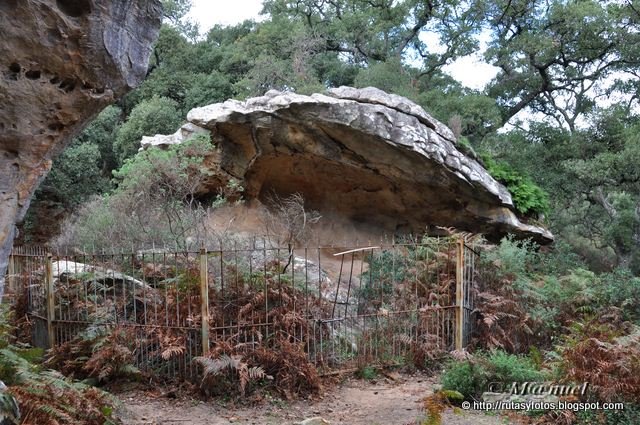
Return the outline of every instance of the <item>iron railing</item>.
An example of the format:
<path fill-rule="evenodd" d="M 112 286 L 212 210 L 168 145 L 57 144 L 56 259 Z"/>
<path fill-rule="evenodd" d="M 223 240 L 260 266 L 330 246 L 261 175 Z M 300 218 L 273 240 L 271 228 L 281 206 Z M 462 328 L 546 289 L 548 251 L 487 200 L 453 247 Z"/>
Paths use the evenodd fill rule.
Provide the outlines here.
<path fill-rule="evenodd" d="M 32 324 L 32 344 L 43 347 L 59 346 L 77 338 L 89 338 L 116 327 L 126 334 L 138 367 L 162 375 L 192 377 L 197 373 L 192 358 L 226 347 L 253 349 L 265 347 L 277 350 L 279 344 L 296 344 L 302 347 L 309 360 L 323 371 L 348 368 L 363 364 L 394 364 L 419 355 L 431 356 L 465 347 L 469 342 L 471 332 L 477 252 L 463 241 L 452 238 L 422 238 L 417 242 L 384 244 L 355 247 L 279 248 L 264 242 L 245 248 L 173 252 L 157 249 L 125 253 L 82 254 L 72 255 L 53 253 L 41 248 L 18 247 L 13 250 L 7 279 L 9 292 L 28 296 L 28 314 Z"/>

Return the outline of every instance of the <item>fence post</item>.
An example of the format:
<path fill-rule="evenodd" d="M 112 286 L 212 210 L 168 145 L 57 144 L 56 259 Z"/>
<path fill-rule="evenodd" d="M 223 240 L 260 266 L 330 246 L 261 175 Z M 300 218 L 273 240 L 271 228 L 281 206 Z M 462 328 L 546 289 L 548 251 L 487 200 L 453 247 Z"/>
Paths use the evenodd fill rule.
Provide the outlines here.
<path fill-rule="evenodd" d="M 455 317 L 456 323 L 456 331 L 455 346 L 456 350 L 462 350 L 464 342 L 464 246 L 465 248 L 464 241 L 461 237 L 457 242 L 456 247 L 456 313 Z"/>
<path fill-rule="evenodd" d="M 46 306 L 47 328 L 49 348 L 53 348 L 55 344 L 55 336 L 53 324 L 55 317 L 55 304 L 54 291 L 53 268 L 52 255 L 49 253 L 46 254 L 45 275 L 45 282 Z"/>
<path fill-rule="evenodd" d="M 8 281 L 8 289 L 10 294 L 14 295 L 14 301 L 17 296 L 15 284 L 15 272 L 16 274 L 15 265 L 15 257 L 13 253 L 10 254 L 8 265 L 8 271 L 7 275 Z"/>
<path fill-rule="evenodd" d="M 199 253 L 200 269 L 200 284 L 201 306 L 201 331 L 203 355 L 204 356 L 208 355 L 210 350 L 209 341 L 209 302 L 208 279 L 208 265 L 207 252 L 205 248 L 201 248 Z"/>

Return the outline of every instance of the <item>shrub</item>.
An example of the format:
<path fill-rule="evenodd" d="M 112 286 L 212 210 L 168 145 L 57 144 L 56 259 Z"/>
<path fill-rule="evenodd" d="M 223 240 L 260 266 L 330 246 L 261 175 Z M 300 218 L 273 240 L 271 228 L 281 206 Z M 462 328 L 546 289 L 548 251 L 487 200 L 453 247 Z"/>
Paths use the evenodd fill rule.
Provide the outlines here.
<path fill-rule="evenodd" d="M 536 251 L 537 245 L 529 240 L 521 241 L 515 240 L 513 237 L 509 236 L 502 239 L 498 245 L 493 249 L 487 250 L 484 256 L 484 260 L 495 263 L 503 274 L 519 277 L 528 275 L 535 271 L 534 266 L 539 262 L 538 254 Z"/>
<path fill-rule="evenodd" d="M 460 392 L 467 399 L 476 397 L 486 390 L 488 382 L 488 373 L 484 363 L 473 360 L 466 360 L 461 362 L 457 361 L 452 361 L 447 364 L 444 372 L 441 378 L 443 388 L 447 390 L 454 390 Z"/>
<path fill-rule="evenodd" d="M 481 285 L 477 294 L 474 342 L 480 348 L 503 348 L 513 352 L 527 353 L 531 346 L 550 348 L 559 331 L 571 321 L 579 317 L 604 311 L 612 302 L 603 299 L 608 292 L 603 288 L 603 277 L 579 267 L 567 271 L 562 275 L 555 274 L 556 266 L 550 258 L 555 255 L 536 252 L 532 243 L 505 238 L 498 246 L 485 252 L 482 259 L 482 270 Z M 633 317 L 634 295 L 633 284 L 621 291 L 617 291 L 621 298 L 618 302 L 626 307 L 626 316 Z"/>
<path fill-rule="evenodd" d="M 516 210 L 522 214 L 529 215 L 544 215 L 548 214 L 550 209 L 548 195 L 544 190 L 532 181 L 530 177 L 522 174 L 504 162 L 500 162 L 496 161 L 487 155 L 482 155 L 483 161 L 489 173 L 494 178 L 505 185 L 511 194 Z"/>
<path fill-rule="evenodd" d="M 638 404 L 626 403 L 624 410 L 591 411 L 582 411 L 577 413 L 573 423 L 575 425 L 635 425 L 640 424 L 640 405 Z"/>
<path fill-rule="evenodd" d="M 488 391 L 490 383 L 495 382 L 504 385 L 509 385 L 514 382 L 539 382 L 545 379 L 545 374 L 536 368 L 535 364 L 530 358 L 511 354 L 498 350 L 486 353 L 481 353 L 470 359 L 462 361 L 449 361 L 442 376 L 442 389 L 458 391 L 467 399 L 480 397 L 483 392 Z"/>
<path fill-rule="evenodd" d="M 245 396 L 257 389 L 258 384 L 267 385 L 287 398 L 291 398 L 297 395 L 305 395 L 316 393 L 320 390 L 320 378 L 314 364 L 310 362 L 302 344 L 289 342 L 286 337 L 280 334 L 272 336 L 273 346 L 260 346 L 255 349 L 247 349 L 246 343 L 235 344 L 231 342 L 234 338 L 225 341 L 219 340 L 208 357 L 198 357 L 194 360 L 204 368 L 204 375 L 199 388 L 206 396 L 233 395 Z"/>
<path fill-rule="evenodd" d="M 375 368 L 369 365 L 361 365 L 356 372 L 356 376 L 361 379 L 369 381 L 375 379 L 378 375 L 378 374 Z"/>
<path fill-rule="evenodd" d="M 586 265 L 582 258 L 574 251 L 570 244 L 563 240 L 556 240 L 549 251 L 539 253 L 539 262 L 540 266 L 547 274 L 559 276 L 569 273 L 572 270 L 578 268 L 586 268 Z"/>
<path fill-rule="evenodd" d="M 103 161 L 98 145 L 93 143 L 75 143 L 64 150 L 60 156 L 55 161 L 51 172 L 47 177 L 41 190 L 55 194 L 55 198 L 60 200 L 64 205 L 75 206 L 85 201 L 95 194 L 104 193 L 109 187 L 109 179 L 103 175 L 102 166 Z"/>
<path fill-rule="evenodd" d="M 620 309 L 624 320 L 631 321 L 640 326 L 640 278 L 631 274 L 628 270 L 620 269 L 614 271 L 600 276 L 600 286 L 595 289 L 595 297 L 598 303 L 601 307 L 610 306 L 614 306 Z"/>
<path fill-rule="evenodd" d="M 535 271 L 537 254 L 529 241 L 519 242 L 505 237 L 498 246 L 491 250 L 485 251 L 482 258 L 480 285 L 477 290 L 475 322 L 473 342 L 477 348 L 498 348 L 519 353 L 526 353 L 531 345 L 537 345 L 546 339 L 544 326 L 547 322 L 543 320 L 550 312 L 540 296 L 536 281 Z"/>
<path fill-rule="evenodd" d="M 170 134 L 176 131 L 182 121 L 182 117 L 178 110 L 179 108 L 177 102 L 165 97 L 155 97 L 140 102 L 131 112 L 126 122 L 118 129 L 116 138 L 114 142 L 113 149 L 119 164 L 123 164 L 126 159 L 135 155 L 140 145 L 139 144 L 143 136 L 159 134 Z"/>
<path fill-rule="evenodd" d="M 500 382 L 509 384 L 513 382 L 538 382 L 544 379 L 544 373 L 537 369 L 533 360 L 526 356 L 519 356 L 507 353 L 503 351 L 498 350 L 492 352 L 487 356 L 488 368 L 491 374 L 490 377 L 493 382 Z"/>
<path fill-rule="evenodd" d="M 119 191 L 133 191 L 146 189 L 154 196 L 181 198 L 194 196 L 199 184 L 211 174 L 203 165 L 204 157 L 213 153 L 214 149 L 209 136 L 204 134 L 198 134 L 181 143 L 172 145 L 166 150 L 155 147 L 151 147 L 141 152 L 134 157 L 127 160 L 120 169 L 113 173 L 115 180 L 118 184 Z"/>
<path fill-rule="evenodd" d="M 403 255 L 393 250 L 384 250 L 365 257 L 369 270 L 361 275 L 362 285 L 358 290 L 357 296 L 364 300 L 371 300 L 392 294 L 394 289 L 394 285 L 402 283 L 405 279 L 407 273 L 407 269 Z"/>
<path fill-rule="evenodd" d="M 204 241 L 212 230 L 205 225 L 209 209 L 221 205 L 217 201 L 209 206 L 201 199 L 199 194 L 206 179 L 211 178 L 211 173 L 203 164 L 204 158 L 215 151 L 207 135 L 198 135 L 180 144 L 174 145 L 168 149 L 150 148 L 127 160 L 121 168 L 113 174 L 119 187 L 110 195 L 97 198 L 82 206 L 77 213 L 63 224 L 61 235 L 55 242 L 58 248 L 70 247 L 92 247 L 100 249 L 129 249 L 133 246 L 167 245 L 185 250 L 190 240 L 192 245 Z M 243 188 L 230 179 L 219 194 L 223 199 L 238 200 Z"/>

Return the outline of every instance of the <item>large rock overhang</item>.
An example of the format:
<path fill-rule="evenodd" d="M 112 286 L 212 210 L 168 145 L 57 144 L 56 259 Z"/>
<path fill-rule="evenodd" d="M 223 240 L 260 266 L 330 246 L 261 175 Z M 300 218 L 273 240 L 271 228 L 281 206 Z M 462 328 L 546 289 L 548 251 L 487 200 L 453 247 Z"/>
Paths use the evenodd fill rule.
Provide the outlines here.
<path fill-rule="evenodd" d="M 159 0 L 129 0 L 109 1 L 87 0 L 5 0 L 0 2 L 0 26 L 2 33 L 0 40 L 0 277 L 4 275 L 15 232 L 15 223 L 24 217 L 34 191 L 51 166 L 51 159 L 94 117 L 105 107 L 142 81 L 146 75 L 149 58 L 161 24 L 162 10 Z M 3 291 L 0 278 L 0 296 Z"/>
<path fill-rule="evenodd" d="M 553 241 L 551 233 L 544 228 L 523 223 L 515 214 L 512 199 L 506 188 L 492 178 L 481 164 L 457 150 L 452 132 L 411 101 L 373 88 L 361 89 L 342 87 L 322 94 L 307 96 L 271 91 L 264 96 L 241 101 L 232 100 L 191 110 L 188 115 L 189 125 L 172 137 L 160 136 L 143 140 L 144 146 L 180 141 L 183 133 L 192 133 L 194 124 L 211 132 L 219 157 L 216 162 L 223 172 L 240 180 L 246 189 L 245 196 L 249 199 L 266 200 L 272 192 L 282 195 L 298 192 L 304 195 L 308 207 L 319 210 L 325 215 L 335 215 L 360 223 L 372 224 L 385 231 L 396 233 L 424 232 L 427 227 L 444 226 L 486 235 L 493 239 L 509 234 L 522 238 L 531 238 L 542 244 Z"/>

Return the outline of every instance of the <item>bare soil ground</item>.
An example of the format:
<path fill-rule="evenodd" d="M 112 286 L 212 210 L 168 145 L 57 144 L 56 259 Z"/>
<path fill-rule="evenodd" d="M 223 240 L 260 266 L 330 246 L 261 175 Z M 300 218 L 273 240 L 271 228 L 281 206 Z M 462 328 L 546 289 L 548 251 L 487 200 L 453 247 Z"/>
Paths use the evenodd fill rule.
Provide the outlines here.
<path fill-rule="evenodd" d="M 423 398 L 431 392 L 437 379 L 420 374 L 408 375 L 392 373 L 370 381 L 361 380 L 350 378 L 335 386 L 327 389 L 322 397 L 314 400 L 285 401 L 278 399 L 265 399 L 263 403 L 251 407 L 235 406 L 218 400 L 205 402 L 191 398 L 181 397 L 174 399 L 168 398 L 159 392 L 126 392 L 118 395 L 128 409 L 123 414 L 126 425 L 179 425 L 183 424 L 206 425 L 248 424 L 255 425 L 292 425 L 313 417 L 321 417 L 332 425 L 408 425 L 420 424 L 425 417 L 422 405 Z M 444 425 L 499 425 L 512 423 L 507 419 L 478 412 L 455 413 L 449 410 L 444 416 L 443 421 Z"/>

